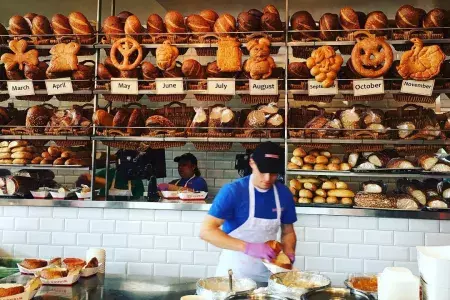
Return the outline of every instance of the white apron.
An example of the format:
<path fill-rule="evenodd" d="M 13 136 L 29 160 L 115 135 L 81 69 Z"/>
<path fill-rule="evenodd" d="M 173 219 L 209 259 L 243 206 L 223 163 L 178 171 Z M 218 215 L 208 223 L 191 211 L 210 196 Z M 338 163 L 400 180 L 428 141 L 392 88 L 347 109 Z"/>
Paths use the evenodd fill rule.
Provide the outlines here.
<path fill-rule="evenodd" d="M 187 188 L 187 186 L 190 181 L 196 177 L 195 173 L 192 177 L 187 180 L 183 187 L 186 188 Z M 178 184 L 181 180 L 181 178 L 177 181 L 176 181 L 174 185 L 178 186 Z"/>
<path fill-rule="evenodd" d="M 273 184 L 277 213 L 277 219 L 263 219 L 255 217 L 255 189 L 252 181 L 253 177 L 249 176 L 249 216 L 246 222 L 230 233 L 229 236 L 248 242 L 255 243 L 263 243 L 269 240 L 276 240 L 278 232 L 280 228 L 281 211 L 279 197 L 277 189 Z M 263 264 L 261 259 L 255 258 L 245 254 L 244 252 L 235 251 L 224 249 L 222 251 L 216 271 L 216 276 L 228 276 L 228 270 L 232 268 L 234 276 L 241 278 L 243 277 L 250 278 L 258 282 L 267 282 L 271 274 Z"/>

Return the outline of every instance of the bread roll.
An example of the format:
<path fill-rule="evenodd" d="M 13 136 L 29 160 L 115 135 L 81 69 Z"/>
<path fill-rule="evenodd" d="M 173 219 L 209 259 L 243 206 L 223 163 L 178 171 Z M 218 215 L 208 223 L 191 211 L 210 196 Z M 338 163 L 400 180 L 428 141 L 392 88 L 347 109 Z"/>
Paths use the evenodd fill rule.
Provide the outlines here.
<path fill-rule="evenodd" d="M 11 153 L 20 152 L 36 152 L 36 147 L 32 146 L 21 146 L 23 147 L 18 147 L 11 149 Z"/>
<path fill-rule="evenodd" d="M 107 39 L 113 41 L 124 37 L 124 33 L 125 33 L 124 29 L 124 25 L 117 16 L 109 16 L 104 20 L 103 25 L 103 32 L 104 32 Z"/>
<path fill-rule="evenodd" d="M 312 155 L 308 155 L 303 158 L 304 163 L 311 164 L 315 164 L 316 162 L 316 157 Z"/>
<path fill-rule="evenodd" d="M 124 29 L 126 36 L 134 39 L 141 43 L 142 40 L 142 34 L 144 31 L 144 29 L 138 17 L 134 15 L 132 15 L 127 18 L 125 22 Z"/>
<path fill-rule="evenodd" d="M 53 165 L 64 165 L 66 160 L 67 159 L 62 158 L 58 158 L 53 161 Z"/>
<path fill-rule="evenodd" d="M 262 17 L 261 18 L 260 25 L 261 23 L 261 29 L 264 31 L 281 31 L 283 28 L 283 26 L 279 15 L 272 13 L 264 13 Z M 281 35 L 278 33 L 272 33 L 272 35 L 277 36 Z"/>
<path fill-rule="evenodd" d="M 28 141 L 22 140 L 16 140 L 18 141 L 13 141 L 9 143 L 8 148 L 11 149 L 18 147 L 26 146 L 28 145 Z"/>
<path fill-rule="evenodd" d="M 344 171 L 348 171 L 351 170 L 351 166 L 347 163 L 341 163 L 340 166 L 340 170 Z"/>
<path fill-rule="evenodd" d="M 10 159 L 11 157 L 11 153 L 0 153 L 0 159 Z"/>
<path fill-rule="evenodd" d="M 336 184 L 336 189 L 348 189 L 348 185 L 344 182 L 340 181 L 338 181 L 334 184 Z"/>
<path fill-rule="evenodd" d="M 38 39 L 43 40 L 48 39 L 52 36 L 47 36 L 52 34 L 53 32 L 49 21 L 45 16 L 39 15 L 34 18 L 33 18 L 31 30 L 33 35 L 38 35 Z M 43 35 L 48 35 L 46 36 L 41 36 Z"/>
<path fill-rule="evenodd" d="M 316 164 L 328 164 L 328 158 L 326 156 L 320 155 L 316 157 Z"/>
<path fill-rule="evenodd" d="M 327 192 L 325 190 L 321 189 L 317 189 L 315 192 L 316 195 L 318 196 L 325 197 L 327 196 Z"/>
<path fill-rule="evenodd" d="M 43 269 L 40 273 L 40 277 L 41 277 L 48 280 L 61 278 L 66 277 L 68 276 L 68 272 L 67 269 L 61 268 L 46 268 L 48 269 Z"/>
<path fill-rule="evenodd" d="M 314 170 L 326 170 L 328 169 L 327 166 L 328 165 L 322 164 L 318 164 L 314 165 Z"/>
<path fill-rule="evenodd" d="M 331 204 L 335 204 L 339 203 L 338 198 L 333 196 L 330 196 L 326 198 L 326 203 Z"/>
<path fill-rule="evenodd" d="M 236 31 L 236 21 L 234 17 L 232 15 L 228 14 L 222 14 L 216 21 L 214 25 L 214 32 L 219 34 L 223 34 Z"/>
<path fill-rule="evenodd" d="M 27 13 L 23 16 L 24 18 L 28 23 L 31 29 L 31 25 L 33 20 L 38 14 L 37 14 L 33 12 L 28 12 L 30 13 Z"/>
<path fill-rule="evenodd" d="M 184 22 L 184 18 L 182 14 L 176 11 L 170 11 L 165 15 L 165 19 L 164 17 L 167 32 L 172 33 L 185 33 L 186 31 L 185 23 Z"/>
<path fill-rule="evenodd" d="M 267 13 L 271 13 L 275 14 L 279 16 L 279 12 L 275 6 L 271 4 L 267 5 L 263 8 L 263 14 Z"/>
<path fill-rule="evenodd" d="M 0 164 L 4 165 L 8 165 L 13 163 L 13 159 L 0 159 Z"/>
<path fill-rule="evenodd" d="M 329 163 L 334 164 L 340 164 L 341 162 L 340 158 L 336 157 L 332 156 L 334 157 L 332 157 L 329 159 Z"/>
<path fill-rule="evenodd" d="M 147 29 L 148 33 L 152 36 L 152 35 L 157 36 L 157 35 L 165 32 L 166 31 L 164 22 L 162 18 L 158 15 L 156 14 L 152 14 L 148 17 L 147 22 Z"/>
<path fill-rule="evenodd" d="M 321 183 L 321 180 L 317 179 L 318 178 L 314 178 L 310 177 L 312 178 L 297 178 L 297 180 L 301 183 L 313 183 L 317 184 Z"/>
<path fill-rule="evenodd" d="M 202 17 L 208 22 L 211 28 L 213 27 L 216 21 L 219 17 L 219 16 L 215 11 L 208 9 L 204 10 L 203 10 L 198 14 Z"/>
<path fill-rule="evenodd" d="M 80 39 L 82 41 L 90 38 L 94 32 L 94 30 L 92 26 L 88 20 L 82 13 L 78 12 L 71 12 L 68 17 L 70 25 L 74 34 L 82 36 Z"/>
<path fill-rule="evenodd" d="M 259 11 L 261 10 L 255 9 L 254 8 L 249 10 L 248 9 L 248 13 L 252 15 L 253 16 L 254 16 L 259 20 L 260 20 L 263 14 L 263 12 Z"/>
<path fill-rule="evenodd" d="M 313 198 L 313 194 L 310 190 L 304 189 L 300 189 L 298 195 L 301 198 Z"/>
<path fill-rule="evenodd" d="M 31 33 L 31 27 L 23 16 L 15 15 L 9 19 L 9 30 L 12 35 L 30 35 Z"/>
<path fill-rule="evenodd" d="M 260 19 L 259 19 L 255 16 L 247 12 L 242 12 L 238 15 L 237 20 L 237 27 L 238 31 L 243 32 L 252 32 L 260 30 Z"/>
<path fill-rule="evenodd" d="M 58 157 L 60 156 L 62 152 L 66 151 L 68 150 L 62 147 L 56 146 L 51 146 L 49 147 L 48 147 L 47 151 L 50 155 L 50 156 L 54 157 Z"/>
<path fill-rule="evenodd" d="M 53 164 L 54 159 L 52 158 L 46 158 L 42 160 L 41 159 L 40 164 L 46 165 Z"/>
<path fill-rule="evenodd" d="M 327 202 L 325 201 L 327 200 L 323 197 L 319 196 L 315 196 L 313 199 L 313 203 L 319 203 L 319 204 Z"/>
<path fill-rule="evenodd" d="M 117 16 L 122 24 L 126 24 L 125 23 L 128 17 L 132 16 L 134 14 L 128 11 L 122 11 L 118 13 Z"/>
<path fill-rule="evenodd" d="M 33 158 L 31 162 L 31 164 L 40 164 L 40 163 L 43 159 L 43 158 L 39 156 L 34 158 Z"/>
<path fill-rule="evenodd" d="M 29 160 L 33 159 L 34 155 L 32 153 L 28 152 L 16 152 L 11 154 L 11 158 L 16 159 L 25 159 Z"/>
<path fill-rule="evenodd" d="M 312 200 L 309 198 L 305 198 L 299 197 L 298 199 L 298 203 L 303 204 L 308 204 L 312 203 Z"/>
<path fill-rule="evenodd" d="M 292 38 L 296 40 L 306 39 L 313 38 L 317 36 L 317 27 L 315 22 L 312 16 L 309 12 L 305 11 L 298 11 L 292 15 L 290 22 L 293 30 L 299 30 L 300 32 L 292 32 Z"/>
<path fill-rule="evenodd" d="M 448 18 L 446 18 L 446 14 L 445 10 L 438 8 L 434 8 L 427 13 L 422 22 L 422 24 L 424 28 L 428 28 L 443 27 L 448 26 Z"/>
<path fill-rule="evenodd" d="M 313 170 L 313 166 L 310 164 L 305 164 L 300 168 L 303 170 Z"/>
<path fill-rule="evenodd" d="M 190 30 L 191 32 L 195 33 L 202 32 L 206 33 L 212 31 L 212 28 L 209 22 L 202 17 L 202 16 L 194 14 L 187 17 L 186 21 L 186 25 Z"/>
<path fill-rule="evenodd" d="M 339 164 L 337 164 L 331 163 L 327 165 L 327 169 L 331 171 L 339 171 L 340 169 L 340 168 Z"/>
<path fill-rule="evenodd" d="M 1 143 L 0 141 L 0 148 L 2 148 L 6 147 L 7 148 L 8 147 L 10 142 L 6 141 L 2 141 Z"/>
<path fill-rule="evenodd" d="M 320 155 L 320 151 L 316 150 L 311 150 L 310 152 L 309 150 L 309 155 L 313 155 L 311 156 L 318 157 Z"/>
<path fill-rule="evenodd" d="M 419 11 L 417 9 L 410 5 L 402 5 L 397 11 L 395 17 L 395 21 L 398 28 L 417 28 L 421 26 L 421 15 Z"/>
<path fill-rule="evenodd" d="M 295 188 L 296 190 L 300 190 L 302 188 L 302 184 L 296 179 L 291 179 L 289 182 L 289 186 Z"/>
<path fill-rule="evenodd" d="M 302 157 L 302 158 L 306 156 L 307 154 L 305 150 L 303 148 L 299 147 L 297 148 L 293 151 L 293 155 L 298 157 Z"/>
<path fill-rule="evenodd" d="M 301 167 L 296 164 L 295 164 L 291 162 L 289 162 L 287 166 L 287 167 L 289 170 L 300 169 Z"/>
<path fill-rule="evenodd" d="M 364 28 L 367 29 L 371 30 L 376 29 L 383 29 L 388 28 L 388 19 L 386 15 L 383 12 L 379 11 L 370 12 L 365 23 Z M 372 31 L 378 35 L 385 35 L 387 31 L 374 30 L 376 31 Z"/>
<path fill-rule="evenodd" d="M 320 18 L 319 23 L 320 32 L 319 37 L 323 40 L 327 40 L 331 41 L 336 39 L 338 35 L 338 30 L 340 26 L 339 21 L 339 15 L 330 13 L 326 13 Z"/>
<path fill-rule="evenodd" d="M 309 183 L 304 183 L 303 188 L 309 190 L 313 192 L 317 190 L 317 185 L 315 183 L 311 183 L 307 182 Z"/>
<path fill-rule="evenodd" d="M 69 19 L 65 16 L 61 14 L 56 14 L 52 17 L 51 22 L 51 24 L 54 32 L 57 36 L 60 35 L 69 35 L 73 33 L 72 29 L 70 26 Z"/>
<path fill-rule="evenodd" d="M 329 191 L 328 192 L 328 196 L 332 196 L 340 198 L 347 197 L 354 197 L 355 195 L 353 191 L 346 189 L 333 189 Z"/>
<path fill-rule="evenodd" d="M 324 190 L 332 190 L 336 189 L 336 186 L 334 182 L 330 181 L 326 181 L 323 183 L 321 188 Z"/>
<path fill-rule="evenodd" d="M 25 165 L 30 163 L 32 161 L 29 159 L 15 158 L 17 159 L 13 159 L 12 164 L 21 165 Z"/>
<path fill-rule="evenodd" d="M 344 30 L 355 30 L 360 29 L 360 26 L 358 16 L 356 12 L 350 7 L 345 7 L 340 10 L 340 24 Z"/>
<path fill-rule="evenodd" d="M 185 77 L 189 79 L 201 79 L 204 75 L 204 71 L 202 66 L 197 60 L 193 59 L 188 59 L 183 62 L 182 67 L 182 71 Z"/>
<path fill-rule="evenodd" d="M 341 198 L 341 204 L 346 205 L 353 205 L 353 198 L 346 197 L 342 197 L 344 198 Z"/>
<path fill-rule="evenodd" d="M 7 147 L 6 148 L 4 147 L 2 148 L 0 148 L 0 153 L 11 153 L 11 149 Z"/>
<path fill-rule="evenodd" d="M 295 164 L 300 167 L 303 166 L 303 161 L 301 157 L 294 156 L 291 158 L 291 162 Z"/>

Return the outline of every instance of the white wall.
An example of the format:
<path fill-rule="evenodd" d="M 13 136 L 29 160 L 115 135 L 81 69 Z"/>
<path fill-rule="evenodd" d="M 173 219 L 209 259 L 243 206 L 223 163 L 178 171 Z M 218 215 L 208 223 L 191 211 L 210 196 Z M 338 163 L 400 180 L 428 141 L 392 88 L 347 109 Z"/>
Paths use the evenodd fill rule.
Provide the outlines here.
<path fill-rule="evenodd" d="M 214 275 L 215 269 L 219 256 L 219 250 L 198 238 L 199 229 L 206 212 L 195 211 L 144 210 L 28 207 L 0 207 L 0 257 L 11 257 L 19 258 L 30 257 L 51 258 L 56 256 L 71 257 L 84 257 L 88 247 L 101 247 L 107 250 L 107 261 L 106 268 L 108 273 L 156 275 L 190 277 L 196 278 Z M 335 285 L 340 285 L 349 273 L 362 272 L 381 272 L 385 266 L 406 266 L 417 274 L 417 267 L 415 245 L 450 245 L 450 221 L 394 219 L 336 216 L 300 215 L 295 227 L 298 237 L 296 267 L 302 270 L 319 271 L 330 277 Z"/>

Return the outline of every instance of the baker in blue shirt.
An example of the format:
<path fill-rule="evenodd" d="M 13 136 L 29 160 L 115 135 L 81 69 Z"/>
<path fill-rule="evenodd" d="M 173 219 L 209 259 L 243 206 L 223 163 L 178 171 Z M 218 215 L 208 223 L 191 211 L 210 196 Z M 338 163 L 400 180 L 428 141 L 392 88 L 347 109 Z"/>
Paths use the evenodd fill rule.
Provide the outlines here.
<path fill-rule="evenodd" d="M 234 274 L 238 277 L 247 277 L 259 282 L 267 282 L 270 274 L 262 262 L 262 259 L 270 260 L 276 256 L 274 250 L 264 243 L 270 240 L 276 240 L 281 227 L 281 241 L 284 253 L 294 262 L 295 258 L 296 236 L 293 225 L 297 220 L 293 196 L 285 185 L 277 181 L 278 174 L 282 172 L 284 164 L 283 152 L 280 146 L 270 142 L 260 143 L 253 153 L 249 163 L 253 174 L 223 186 L 214 200 L 212 206 L 201 227 L 200 236 L 203 240 L 223 249 L 216 271 L 216 276 L 224 276 L 228 274 L 228 270 L 232 269 Z"/>
<path fill-rule="evenodd" d="M 186 153 L 180 156 L 174 158 L 174 162 L 178 162 L 178 172 L 181 177 L 182 178 L 174 180 L 169 183 L 162 183 L 158 185 L 158 189 L 162 191 L 164 190 L 175 191 L 181 190 L 194 191 L 201 191 L 208 192 L 207 184 L 203 177 L 202 177 L 197 165 L 198 163 L 197 159 L 192 153 Z"/>

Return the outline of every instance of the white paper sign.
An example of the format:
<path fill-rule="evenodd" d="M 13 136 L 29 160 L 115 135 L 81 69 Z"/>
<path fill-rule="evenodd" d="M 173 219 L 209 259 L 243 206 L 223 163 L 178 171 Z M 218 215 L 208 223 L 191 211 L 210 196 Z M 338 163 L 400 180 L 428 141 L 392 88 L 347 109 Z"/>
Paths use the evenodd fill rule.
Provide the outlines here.
<path fill-rule="evenodd" d="M 130 79 L 124 78 L 112 78 L 111 81 L 111 92 L 112 94 L 116 94 L 137 95 L 138 93 L 138 79 L 134 78 L 128 78 Z"/>
<path fill-rule="evenodd" d="M 156 85 L 156 94 L 184 94 L 183 78 L 157 78 L 155 79 Z"/>
<path fill-rule="evenodd" d="M 250 95 L 278 95 L 278 80 L 274 79 L 264 80 L 254 80 L 250 79 L 249 82 L 249 87 Z"/>
<path fill-rule="evenodd" d="M 69 94 L 73 93 L 73 89 L 71 79 L 69 78 L 58 78 L 60 79 L 55 79 L 45 80 L 46 87 L 48 95 Z"/>
<path fill-rule="evenodd" d="M 402 83 L 401 92 L 404 93 L 420 95 L 427 96 L 431 96 L 433 92 L 435 81 L 433 80 L 423 81 L 407 80 L 403 80 Z"/>
<path fill-rule="evenodd" d="M 338 85 L 336 80 L 332 86 L 328 88 L 324 88 L 321 83 L 313 79 L 309 79 L 311 80 L 308 80 L 308 95 L 311 96 L 331 95 L 335 95 L 338 94 Z"/>
<path fill-rule="evenodd" d="M 360 79 L 358 80 L 353 80 L 353 86 L 354 96 L 374 95 L 379 94 L 384 94 L 384 81 L 381 79 L 365 80 L 367 79 Z"/>
<path fill-rule="evenodd" d="M 10 96 L 20 96 L 35 95 L 35 93 L 33 84 L 32 80 L 19 80 L 15 81 L 7 81 L 7 83 L 8 91 Z"/>
<path fill-rule="evenodd" d="M 221 95 L 234 95 L 235 93 L 235 80 L 227 78 L 208 78 L 207 81 L 207 88 L 208 94 Z"/>

